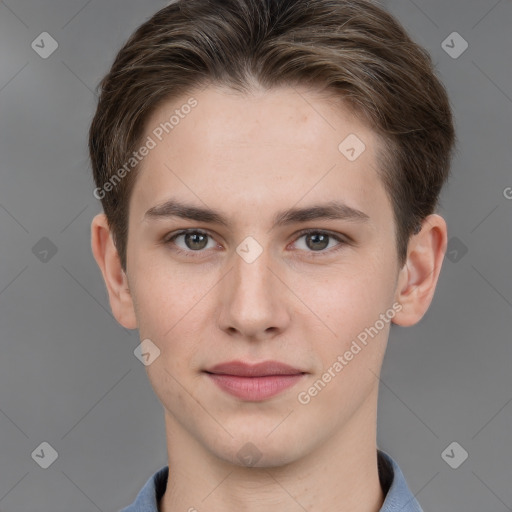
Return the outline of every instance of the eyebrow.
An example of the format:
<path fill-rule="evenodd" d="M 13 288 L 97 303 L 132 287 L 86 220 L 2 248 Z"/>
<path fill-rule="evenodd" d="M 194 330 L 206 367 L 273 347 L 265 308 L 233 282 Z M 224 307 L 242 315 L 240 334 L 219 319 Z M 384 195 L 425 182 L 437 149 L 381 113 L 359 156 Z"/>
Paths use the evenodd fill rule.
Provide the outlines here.
<path fill-rule="evenodd" d="M 357 222 L 367 222 L 370 218 L 367 214 L 357 209 L 351 207 L 339 201 L 331 201 L 327 203 L 301 208 L 292 208 L 278 212 L 274 217 L 273 222 L 273 227 L 284 226 L 296 223 L 322 219 L 343 220 Z M 163 203 L 149 208 L 144 215 L 143 220 L 159 219 L 176 217 L 201 222 L 221 225 L 229 229 L 231 225 L 230 221 L 219 211 L 212 209 L 183 203 L 173 199 L 169 199 Z"/>

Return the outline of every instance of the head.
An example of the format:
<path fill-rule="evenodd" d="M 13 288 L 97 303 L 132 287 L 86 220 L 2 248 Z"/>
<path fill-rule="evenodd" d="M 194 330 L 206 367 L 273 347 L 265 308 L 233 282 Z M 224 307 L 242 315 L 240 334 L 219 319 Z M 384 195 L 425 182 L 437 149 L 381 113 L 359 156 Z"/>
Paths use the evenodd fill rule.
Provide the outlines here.
<path fill-rule="evenodd" d="M 266 445 L 267 463 L 282 463 L 319 444 L 375 405 L 377 382 L 391 323 L 407 326 L 419 322 L 432 300 L 446 245 L 446 223 L 435 213 L 441 189 L 448 177 L 455 136 L 447 93 L 435 75 L 429 54 L 413 42 L 393 17 L 368 0 L 209 0 L 176 1 L 155 14 L 128 39 L 100 86 L 99 104 L 90 129 L 89 147 L 97 196 L 105 212 L 93 220 L 92 248 L 104 277 L 115 317 L 127 328 L 139 328 L 141 340 L 149 337 L 162 353 L 146 370 L 171 422 L 188 430 L 195 441 L 230 461 L 246 440 Z M 217 363 L 235 359 L 258 361 L 276 359 L 300 368 L 305 374 L 301 385 L 263 402 L 242 401 L 223 394 L 207 380 L 204 370 Z M 297 408 L 294 424 L 266 437 L 289 406 Z M 190 396 L 213 407 L 222 429 L 196 408 Z M 335 402 L 339 407 L 319 429 L 318 420 Z M 310 207 L 338 203 L 345 205 L 334 212 Z M 304 228 L 315 228 L 315 234 L 298 234 Z M 177 233 L 190 228 L 191 236 Z M 236 441 L 224 433 L 235 432 Z"/>

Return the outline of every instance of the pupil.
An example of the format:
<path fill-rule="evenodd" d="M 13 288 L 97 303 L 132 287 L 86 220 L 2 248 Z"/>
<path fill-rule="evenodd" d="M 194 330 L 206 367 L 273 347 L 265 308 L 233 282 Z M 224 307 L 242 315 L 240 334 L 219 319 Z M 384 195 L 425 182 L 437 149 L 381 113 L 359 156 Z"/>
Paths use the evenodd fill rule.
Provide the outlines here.
<path fill-rule="evenodd" d="M 307 235 L 306 241 L 307 240 L 307 244 L 310 249 L 325 249 L 328 245 L 328 235 L 320 234 L 316 234 L 312 235 Z M 318 239 L 320 239 L 320 246 L 314 244 L 318 242 Z M 313 248 L 308 242 L 313 240 Z"/>

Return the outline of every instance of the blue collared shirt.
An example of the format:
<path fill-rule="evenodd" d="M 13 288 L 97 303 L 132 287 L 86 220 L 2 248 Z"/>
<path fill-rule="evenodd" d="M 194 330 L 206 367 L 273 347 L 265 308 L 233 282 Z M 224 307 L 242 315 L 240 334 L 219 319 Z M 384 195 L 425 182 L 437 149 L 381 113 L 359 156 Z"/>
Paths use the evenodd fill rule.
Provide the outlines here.
<path fill-rule="evenodd" d="M 378 469 L 380 482 L 385 496 L 385 500 L 379 512 L 423 512 L 423 511 L 416 499 L 409 489 L 405 479 L 397 463 L 386 453 L 378 449 Z M 119 512 L 159 512 L 157 504 L 160 499 L 163 495 L 166 489 L 168 476 L 168 466 L 165 466 L 155 473 L 146 483 L 137 496 L 134 502 L 129 506 Z"/>

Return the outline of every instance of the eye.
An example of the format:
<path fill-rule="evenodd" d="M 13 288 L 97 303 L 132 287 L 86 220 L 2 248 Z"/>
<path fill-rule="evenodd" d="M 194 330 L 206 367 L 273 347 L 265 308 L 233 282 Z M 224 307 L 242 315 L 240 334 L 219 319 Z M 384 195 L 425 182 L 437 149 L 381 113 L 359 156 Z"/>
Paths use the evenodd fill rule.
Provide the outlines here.
<path fill-rule="evenodd" d="M 298 239 L 297 240 L 304 238 L 304 242 L 303 246 L 307 252 L 318 253 L 330 253 L 339 250 L 348 242 L 339 236 L 327 231 L 312 229 L 300 231 Z M 333 251 L 332 246 L 327 250 L 326 250 L 329 246 L 330 241 L 334 240 L 339 242 L 337 247 Z M 317 254 L 313 254 L 313 256 L 317 256 Z"/>
<path fill-rule="evenodd" d="M 188 257 L 200 257 L 205 251 L 202 249 L 210 249 L 218 247 L 212 236 L 207 232 L 195 229 L 190 229 L 181 231 L 165 238 L 163 243 L 174 245 L 173 249 L 176 253 L 185 255 Z M 327 231 L 312 229 L 300 231 L 294 243 L 303 238 L 304 242 L 299 249 L 310 253 L 314 257 L 339 250 L 349 242 L 342 237 Z M 338 242 L 334 249 L 329 244 L 334 240 Z M 175 242 L 183 237 L 183 245 L 180 245 Z"/>
<path fill-rule="evenodd" d="M 168 238 L 166 238 L 165 243 L 172 243 L 173 245 L 177 245 L 176 252 L 180 254 L 186 253 L 194 258 L 197 255 L 189 253 L 202 252 L 202 249 L 208 248 L 212 248 L 212 246 L 208 247 L 208 236 L 213 242 L 213 238 L 206 232 L 199 230 L 194 230 L 186 230 L 179 232 Z M 176 244 L 176 240 L 182 237 L 185 245 L 184 248 Z M 213 247 L 215 247 L 215 243 L 213 243 Z"/>

